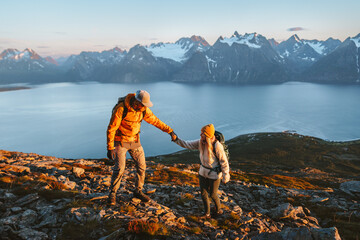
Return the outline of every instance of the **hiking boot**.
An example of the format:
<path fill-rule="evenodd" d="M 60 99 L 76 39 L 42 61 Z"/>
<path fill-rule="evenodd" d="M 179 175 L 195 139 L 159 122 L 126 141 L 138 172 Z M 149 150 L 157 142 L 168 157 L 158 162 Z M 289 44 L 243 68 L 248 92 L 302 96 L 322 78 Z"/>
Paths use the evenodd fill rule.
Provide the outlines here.
<path fill-rule="evenodd" d="M 147 202 L 151 200 L 150 197 L 145 194 L 141 191 L 135 191 L 134 193 L 134 197 L 138 198 L 139 199 L 143 202 Z"/>
<path fill-rule="evenodd" d="M 116 205 L 116 194 L 110 193 L 108 198 L 107 203 L 109 206 L 113 206 Z"/>

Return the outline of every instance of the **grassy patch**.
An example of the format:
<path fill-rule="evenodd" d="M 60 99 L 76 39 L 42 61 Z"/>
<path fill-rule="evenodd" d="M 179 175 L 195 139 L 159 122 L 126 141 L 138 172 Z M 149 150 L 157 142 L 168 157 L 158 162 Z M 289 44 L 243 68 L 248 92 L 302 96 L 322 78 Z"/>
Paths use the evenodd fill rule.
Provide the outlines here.
<path fill-rule="evenodd" d="M 153 222 L 149 222 L 141 220 L 133 220 L 128 223 L 127 230 L 130 232 L 141 235 L 150 236 L 165 236 L 169 235 L 169 231 L 165 225 L 159 222 L 157 223 Z"/>
<path fill-rule="evenodd" d="M 316 185 L 312 184 L 309 180 L 305 178 L 295 177 L 281 175 L 275 174 L 277 175 L 265 175 L 254 173 L 247 173 L 231 172 L 231 179 L 265 185 L 269 185 L 286 188 L 305 189 L 323 189 L 323 187 Z"/>
<path fill-rule="evenodd" d="M 175 204 L 180 205 L 182 205 L 183 207 L 184 204 L 189 202 L 193 200 L 196 197 L 193 194 L 189 193 L 184 193 L 186 194 L 181 194 L 181 197 L 176 200 L 175 203 Z"/>
<path fill-rule="evenodd" d="M 134 215 L 134 214 L 136 211 L 137 210 L 135 206 L 129 205 L 122 205 L 119 210 L 119 212 L 128 214 L 129 215 Z"/>
<path fill-rule="evenodd" d="M 201 228 L 197 226 L 190 228 L 190 232 L 193 234 L 201 234 L 203 232 Z"/>
<path fill-rule="evenodd" d="M 190 185 L 199 185 L 198 177 L 197 174 L 194 174 L 187 172 L 175 167 L 166 167 L 168 168 L 157 169 L 159 170 L 154 170 L 153 174 L 151 176 L 147 177 L 147 181 L 150 183 L 159 184 L 166 184 L 185 185 L 183 184 Z"/>

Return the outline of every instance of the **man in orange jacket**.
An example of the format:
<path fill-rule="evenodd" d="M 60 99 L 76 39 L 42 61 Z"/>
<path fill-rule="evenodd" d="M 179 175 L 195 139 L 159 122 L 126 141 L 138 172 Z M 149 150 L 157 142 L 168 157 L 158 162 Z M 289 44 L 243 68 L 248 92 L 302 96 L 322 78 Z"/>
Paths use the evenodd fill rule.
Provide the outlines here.
<path fill-rule="evenodd" d="M 150 94 L 143 90 L 138 90 L 136 94 L 131 93 L 126 96 L 125 100 L 115 106 L 107 130 L 107 155 L 109 159 L 114 160 L 115 164 L 114 165 L 108 201 L 109 205 L 116 205 L 116 193 L 120 186 L 122 176 L 125 169 L 126 157 L 126 153 L 129 152 L 135 163 L 136 167 L 136 173 L 134 197 L 138 198 L 145 202 L 149 201 L 151 199 L 141 191 L 144 184 L 146 167 L 144 150 L 141 145 L 139 137 L 141 122 L 143 120 L 165 132 L 170 134 L 172 141 L 176 140 L 176 135 L 171 128 L 155 116 L 150 109 L 153 105 L 150 99 Z"/>

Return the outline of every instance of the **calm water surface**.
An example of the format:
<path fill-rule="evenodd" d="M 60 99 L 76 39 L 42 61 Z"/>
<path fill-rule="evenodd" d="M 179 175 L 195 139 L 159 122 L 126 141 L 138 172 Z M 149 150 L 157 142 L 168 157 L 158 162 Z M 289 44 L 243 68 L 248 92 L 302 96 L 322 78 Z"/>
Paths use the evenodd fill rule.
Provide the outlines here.
<path fill-rule="evenodd" d="M 68 158 L 99 158 L 106 157 L 106 129 L 109 122 L 111 110 L 118 97 L 143 88 L 150 93 L 154 105 L 151 109 L 161 120 L 171 126 L 180 137 L 187 140 L 199 138 L 200 129 L 204 124 L 213 123 L 218 130 L 222 131 L 227 139 L 243 134 L 258 132 L 275 132 L 287 130 L 294 130 L 301 134 L 314 136 L 330 140 L 351 140 L 360 138 L 360 86 L 322 85 L 306 83 L 287 83 L 279 85 L 246 86 L 194 85 L 164 82 L 148 84 L 109 84 L 91 83 L 77 84 L 63 83 L 40 85 L 28 90 L 0 92 L 0 149 L 35 153 Z M 170 136 L 143 121 L 141 132 L 141 140 L 147 156 L 162 154 L 178 151 L 180 147 L 170 141 Z"/>

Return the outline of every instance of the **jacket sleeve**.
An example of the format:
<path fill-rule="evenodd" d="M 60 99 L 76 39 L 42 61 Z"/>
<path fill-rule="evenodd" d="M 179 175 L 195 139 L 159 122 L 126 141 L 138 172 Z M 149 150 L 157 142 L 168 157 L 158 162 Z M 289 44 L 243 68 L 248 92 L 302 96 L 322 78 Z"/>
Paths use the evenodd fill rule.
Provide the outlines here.
<path fill-rule="evenodd" d="M 115 134 L 117 130 L 118 129 L 119 129 L 122 119 L 122 115 L 124 110 L 124 106 L 122 105 L 120 105 L 120 106 L 116 108 L 111 117 L 107 130 L 107 148 L 108 150 L 112 150 L 115 148 L 114 145 Z"/>
<path fill-rule="evenodd" d="M 146 108 L 144 117 L 143 119 L 148 123 L 156 127 L 164 132 L 169 133 L 173 132 L 173 129 L 164 123 L 159 119 L 155 116 L 149 108 Z"/>
<path fill-rule="evenodd" d="M 218 142 L 216 142 L 215 147 L 216 156 L 218 159 L 221 166 L 221 169 L 223 174 L 222 181 L 225 183 L 229 181 L 230 179 L 230 175 L 229 171 L 230 171 L 228 160 L 222 144 Z"/>
<path fill-rule="evenodd" d="M 200 149 L 199 148 L 199 144 L 200 140 L 186 141 L 183 140 L 179 138 L 178 137 L 176 141 L 175 139 L 175 143 L 184 148 L 196 150 Z"/>

